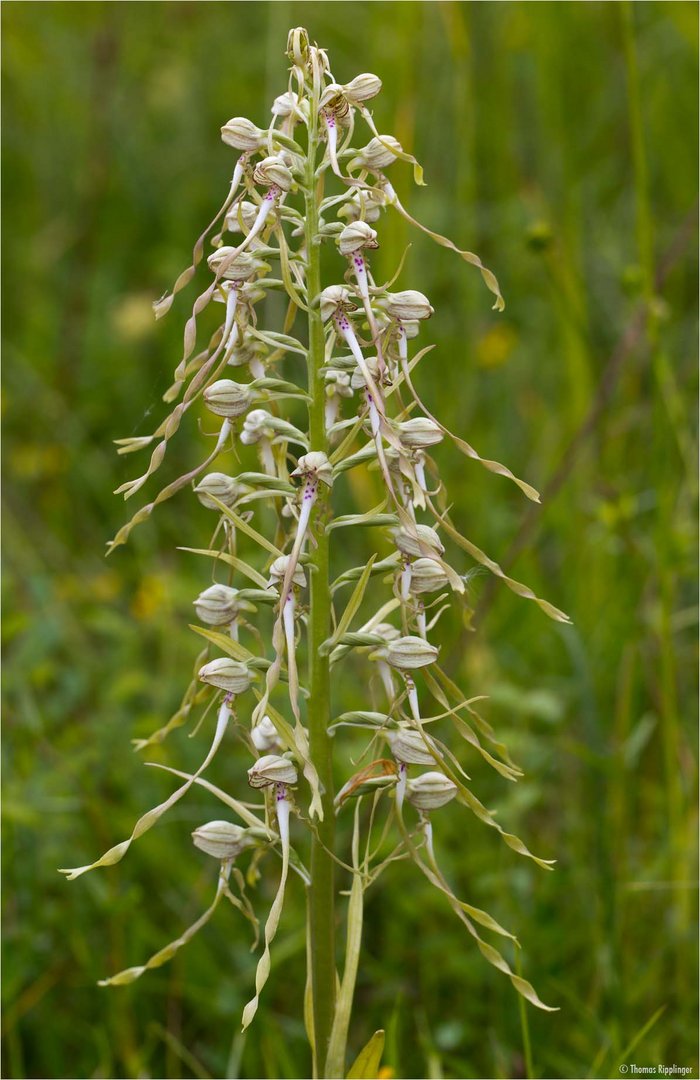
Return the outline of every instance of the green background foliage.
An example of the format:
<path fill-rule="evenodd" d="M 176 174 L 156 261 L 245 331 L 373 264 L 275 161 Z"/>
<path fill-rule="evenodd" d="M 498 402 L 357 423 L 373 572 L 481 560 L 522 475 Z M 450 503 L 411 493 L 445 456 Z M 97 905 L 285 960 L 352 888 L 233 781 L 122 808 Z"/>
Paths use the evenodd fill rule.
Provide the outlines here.
<path fill-rule="evenodd" d="M 385 81 L 374 117 L 424 163 L 427 188 L 412 188 L 409 166 L 394 165 L 391 179 L 414 215 L 482 256 L 498 275 L 508 306 L 497 316 L 477 273 L 388 214 L 381 223 L 376 275 L 386 279 L 411 241 L 399 287 L 427 292 L 437 311 L 421 338 L 438 346 L 417 372 L 418 385 L 444 422 L 547 494 L 541 509 L 446 445 L 436 451 L 460 529 L 520 579 L 572 615 L 573 627 L 561 627 L 484 574 L 471 581 L 475 634 L 455 607 L 438 632 L 445 666 L 469 694 L 488 693 L 487 715 L 527 775 L 515 787 L 464 757 L 478 795 L 540 855 L 559 859 L 551 875 L 519 858 L 458 805 L 435 814 L 436 850 L 455 889 L 514 930 L 524 945 L 523 970 L 557 1014 L 528 1012 L 534 1074 L 547 1077 L 617 1076 L 619 1063 L 694 1065 L 696 1016 L 694 851 L 695 397 L 696 4 L 689 3 L 51 3 L 4 4 L 5 626 L 4 1071 L 6 1077 L 299 1077 L 309 1074 L 301 1012 L 304 964 L 303 886 L 293 880 L 257 1022 L 244 1040 L 237 1032 L 256 966 L 243 923 L 226 907 L 175 961 L 121 991 L 97 990 L 96 979 L 143 960 L 197 917 L 214 889 L 215 866 L 191 846 L 189 831 L 221 810 L 199 790 L 135 845 L 122 865 L 66 884 L 55 868 L 86 862 L 129 833 L 137 816 L 173 789 L 167 776 L 142 767 L 129 742 L 164 723 L 178 702 L 200 644 L 187 629 L 193 597 L 209 582 L 209 565 L 174 548 L 208 541 L 212 517 L 186 493 L 166 505 L 106 562 L 102 548 L 132 510 L 110 492 L 133 473 L 135 458 L 117 459 L 110 440 L 152 431 L 164 414 L 160 397 L 178 360 L 190 290 L 156 327 L 149 306 L 187 263 L 192 242 L 223 198 L 235 158 L 219 140 L 219 125 L 238 113 L 264 124 L 270 100 L 286 86 L 286 29 L 301 24 L 327 49 L 340 82 L 369 69 Z M 409 863 L 397 863 L 370 893 L 351 1047 L 387 1028 L 386 1077 L 512 1077 L 526 1070 L 518 1002 L 510 983 L 483 961 L 444 901 Z M 336 711 L 365 706 L 366 667 L 355 661 L 333 679 Z M 201 761 L 206 732 L 191 741 L 183 728 L 149 758 L 186 768 Z M 212 780 L 242 793 L 245 756 L 232 742 L 210 770 Z M 168 478 L 202 454 L 195 421 L 185 424 L 169 452 Z M 342 486 L 342 511 L 378 502 L 372 480 Z M 365 561 L 370 548 L 342 533 L 336 570 Z M 265 872 L 254 900 L 263 914 L 275 880 Z M 337 775 L 349 775 L 348 751 L 340 742 Z"/>

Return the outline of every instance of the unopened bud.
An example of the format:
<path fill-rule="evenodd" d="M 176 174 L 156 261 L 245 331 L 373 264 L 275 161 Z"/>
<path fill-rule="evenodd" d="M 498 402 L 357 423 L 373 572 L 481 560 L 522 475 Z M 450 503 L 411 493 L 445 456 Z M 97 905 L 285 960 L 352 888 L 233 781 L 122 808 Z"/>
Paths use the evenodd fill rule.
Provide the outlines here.
<path fill-rule="evenodd" d="M 192 839 L 197 848 L 222 861 L 233 860 L 251 843 L 247 830 L 235 824 L 221 820 L 214 820 L 192 831 Z"/>
<path fill-rule="evenodd" d="M 333 483 L 333 469 L 325 453 L 318 451 L 314 451 L 299 457 L 297 467 L 290 475 L 299 476 L 321 482 L 330 487 Z"/>
<path fill-rule="evenodd" d="M 369 73 L 362 73 L 353 79 L 342 87 L 344 95 L 349 102 L 354 105 L 370 99 L 376 96 L 382 90 L 382 82 L 376 75 Z"/>
<path fill-rule="evenodd" d="M 222 584 L 214 584 L 202 592 L 194 602 L 195 610 L 198 618 L 209 625 L 220 626 L 228 625 L 235 620 L 241 609 L 241 603 L 238 599 L 238 590 Z M 247 609 L 251 605 L 245 605 Z"/>
<path fill-rule="evenodd" d="M 402 444 L 408 448 L 423 448 L 438 444 L 444 437 L 441 428 L 432 420 L 426 417 L 417 417 L 402 422 L 398 424 L 399 437 Z"/>
<path fill-rule="evenodd" d="M 373 249 L 378 247 L 377 234 L 365 221 L 355 221 L 346 226 L 339 235 L 337 241 L 340 253 L 347 256 L 364 249 Z"/>
<path fill-rule="evenodd" d="M 440 772 L 435 771 L 425 773 L 420 776 L 408 781 L 406 794 L 408 799 L 416 809 L 427 811 L 437 809 L 452 800 L 457 794 L 458 788 L 450 779 Z"/>
<path fill-rule="evenodd" d="M 228 145 L 244 151 L 255 151 L 261 148 L 265 142 L 265 133 L 249 120 L 243 117 L 234 117 L 225 124 L 221 129 L 222 140 Z"/>
<path fill-rule="evenodd" d="M 206 664 L 199 670 L 198 675 L 201 681 L 235 695 L 241 694 L 248 690 L 253 680 L 253 676 L 245 664 L 230 658 L 218 658 Z"/>
<path fill-rule="evenodd" d="M 432 527 L 418 523 L 410 531 L 405 527 L 401 527 L 392 531 L 395 544 L 399 551 L 412 556 L 421 556 L 425 548 L 429 549 L 441 556 L 444 552 L 444 548 L 437 533 Z"/>
<path fill-rule="evenodd" d="M 264 716 L 260 722 L 251 730 L 251 739 L 256 750 L 262 753 L 281 749 L 283 745 L 282 741 L 272 721 L 269 716 Z"/>
<path fill-rule="evenodd" d="M 415 595 L 434 592 L 446 587 L 448 583 L 448 578 L 438 563 L 428 558 L 418 558 L 411 565 L 410 592 Z"/>
<path fill-rule="evenodd" d="M 373 629 L 372 633 L 381 638 L 387 642 L 395 640 L 401 636 L 400 631 L 395 627 L 387 623 L 379 623 Z"/>
<path fill-rule="evenodd" d="M 308 32 L 302 27 L 290 29 L 288 36 L 287 47 L 287 56 L 297 68 L 303 68 L 306 64 L 308 60 L 309 50 L 309 39 Z"/>
<path fill-rule="evenodd" d="M 382 305 L 390 316 L 401 321 L 423 320 L 429 318 L 434 311 L 426 296 L 417 290 L 407 290 L 388 294 L 387 299 L 383 301 Z"/>
<path fill-rule="evenodd" d="M 268 570 L 270 575 L 268 585 L 278 585 L 284 580 L 289 562 L 289 556 L 284 555 L 275 559 Z M 303 587 L 306 585 L 306 576 L 303 567 L 297 563 L 292 579 L 293 584 Z"/>
<path fill-rule="evenodd" d="M 219 509 L 212 500 L 212 496 L 216 498 L 228 506 L 232 506 L 245 488 L 235 478 L 219 472 L 213 472 L 206 475 L 194 489 L 202 505 L 210 509 Z"/>
<path fill-rule="evenodd" d="M 349 162 L 349 168 L 365 168 L 375 171 L 389 166 L 404 150 L 396 138 L 390 135 L 383 135 L 374 138 L 358 152 L 357 156 Z"/>
<path fill-rule="evenodd" d="M 429 748 L 435 749 L 435 742 L 428 736 L 423 737 L 420 732 L 409 728 L 402 727 L 397 730 L 391 730 L 385 733 L 392 752 L 397 761 L 407 764 L 424 765 L 434 765 L 437 751 L 431 754 Z"/>
<path fill-rule="evenodd" d="M 297 781 L 297 771 L 293 764 L 286 758 L 272 754 L 260 757 L 248 771 L 248 782 L 252 788 L 261 788 L 276 784 L 294 785 Z"/>
<path fill-rule="evenodd" d="M 235 418 L 247 412 L 253 400 L 253 393 L 246 385 L 240 384 L 228 379 L 223 379 L 215 382 L 204 390 L 203 397 L 207 408 L 216 415 L 229 418 Z"/>
<path fill-rule="evenodd" d="M 280 156 L 265 157 L 254 169 L 253 178 L 254 183 L 269 186 L 273 185 L 284 191 L 289 191 L 293 184 L 293 176 L 291 171 Z"/>
<path fill-rule="evenodd" d="M 409 635 L 390 642 L 385 651 L 385 658 L 390 665 L 400 670 L 410 670 L 430 665 L 436 661 L 439 650 L 424 639 L 417 636 Z"/>

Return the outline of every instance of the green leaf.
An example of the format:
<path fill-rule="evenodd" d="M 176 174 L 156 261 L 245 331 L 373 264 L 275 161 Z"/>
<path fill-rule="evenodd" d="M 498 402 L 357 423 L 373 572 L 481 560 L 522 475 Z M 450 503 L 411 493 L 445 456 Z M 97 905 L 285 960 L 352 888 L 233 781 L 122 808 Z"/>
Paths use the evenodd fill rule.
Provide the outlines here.
<path fill-rule="evenodd" d="M 385 1041 L 385 1031 L 381 1029 L 376 1031 L 356 1058 L 347 1075 L 347 1080 L 377 1080 Z"/>
<path fill-rule="evenodd" d="M 435 516 L 450 537 L 479 563 L 487 568 L 496 576 L 502 579 L 507 586 L 518 595 L 524 598 L 533 600 L 547 616 L 555 620 L 567 624 L 571 624 L 571 620 L 568 615 L 547 601 L 538 597 L 530 588 L 509 577 L 495 561 L 489 558 L 486 554 L 460 534 L 447 518 L 439 513 L 430 499 L 428 499 L 429 506 Z"/>
<path fill-rule="evenodd" d="M 225 552 L 208 549 L 198 549 L 180 546 L 177 550 L 203 555 L 223 561 L 246 576 L 263 590 L 267 590 L 267 582 L 261 574 L 242 560 Z"/>
<path fill-rule="evenodd" d="M 329 532 L 335 529 L 357 526 L 364 527 L 371 527 L 394 526 L 398 525 L 398 519 L 395 514 L 385 513 L 380 513 L 376 514 L 369 513 L 365 514 L 357 514 L 342 516 L 335 519 L 327 526 L 327 531 Z"/>
<path fill-rule="evenodd" d="M 190 629 L 204 637 L 222 651 L 237 660 L 245 663 L 251 660 L 256 659 L 252 653 L 239 643 L 233 640 L 230 636 L 214 630 L 190 624 Z"/>
<path fill-rule="evenodd" d="M 350 598 L 337 627 L 335 634 L 321 646 L 322 655 L 327 655 L 331 648 L 343 637 L 362 602 L 371 574 L 372 568 L 378 556 L 374 553 L 367 564 Z"/>
<path fill-rule="evenodd" d="M 220 500 L 211 494 L 209 497 L 224 516 L 229 520 L 241 531 L 276 558 L 281 557 L 283 553 L 261 534 L 251 526 L 242 518 Z"/>
<path fill-rule="evenodd" d="M 362 875 L 359 868 L 359 814 L 360 804 L 358 801 L 355 812 L 353 839 L 352 843 L 354 872 L 348 908 L 345 962 L 342 981 L 336 1002 L 326 1061 L 325 1075 L 332 1077 L 342 1076 L 345 1068 L 345 1054 L 361 948 L 364 891 Z"/>

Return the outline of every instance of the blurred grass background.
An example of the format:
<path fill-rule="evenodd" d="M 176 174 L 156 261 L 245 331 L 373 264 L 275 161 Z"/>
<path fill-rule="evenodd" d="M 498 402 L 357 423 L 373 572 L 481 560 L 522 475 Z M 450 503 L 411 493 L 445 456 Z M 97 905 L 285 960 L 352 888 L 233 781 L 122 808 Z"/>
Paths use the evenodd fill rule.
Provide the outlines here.
<path fill-rule="evenodd" d="M 390 276 L 409 238 L 413 243 L 399 286 L 425 290 L 437 310 L 423 337 L 439 346 L 417 378 L 434 411 L 486 455 L 504 461 L 548 496 L 533 510 L 514 488 L 443 446 L 437 455 L 463 531 L 514 574 L 573 616 L 565 629 L 483 575 L 473 583 L 477 634 L 467 632 L 457 611 L 440 625 L 446 666 L 468 692 L 490 694 L 489 717 L 527 774 L 516 790 L 473 766 L 477 793 L 540 854 L 560 860 L 551 875 L 527 865 L 457 806 L 440 812 L 435 834 L 444 869 L 461 893 L 516 931 L 524 946 L 524 971 L 558 1014 L 529 1013 L 534 1076 L 617 1077 L 619 1063 L 696 1065 L 695 803 L 695 518 L 697 6 L 693 3 L 7 3 L 3 5 L 5 506 L 4 1077 L 300 1077 L 309 1074 L 300 1007 L 304 977 L 303 893 L 293 882 L 258 1020 L 245 1040 L 236 1033 L 255 969 L 239 919 L 226 910 L 170 964 L 122 991 L 97 990 L 96 979 L 145 958 L 179 933 L 207 904 L 216 871 L 189 843 L 190 829 L 221 812 L 198 790 L 135 846 L 123 864 L 67 885 L 55 868 L 87 861 L 127 834 L 137 816 L 172 789 L 166 777 L 143 768 L 129 744 L 164 722 L 178 702 L 199 645 L 187 629 L 191 600 L 208 582 L 209 566 L 174 549 L 208 540 L 211 518 L 187 494 L 169 503 L 107 562 L 101 552 L 131 509 L 110 493 L 135 467 L 114 456 L 112 439 L 152 431 L 164 413 L 159 398 L 177 361 L 190 291 L 156 327 L 149 306 L 187 263 L 192 242 L 223 198 L 234 159 L 217 132 L 229 115 L 244 114 L 264 125 L 272 97 L 286 88 L 284 48 L 288 26 L 302 25 L 326 48 L 340 82 L 369 69 L 385 81 L 374 118 L 422 160 L 429 187 L 412 189 L 408 168 L 395 165 L 391 179 L 415 216 L 481 255 L 498 274 L 508 307 L 496 316 L 477 273 L 391 216 L 382 221 L 377 276 Z M 387 1028 L 386 1077 L 517 1077 L 527 1071 L 517 997 L 506 980 L 484 963 L 441 897 L 408 865 L 397 864 L 370 894 L 352 1045 L 358 1049 L 377 1027 Z M 183 768 L 200 760 L 203 743 L 179 732 L 153 757 Z M 188 424 L 172 447 L 170 471 L 200 456 L 196 424 Z M 358 706 L 359 666 L 334 683 L 337 711 Z M 243 761 L 219 758 L 211 777 L 235 789 Z M 339 556 L 339 569 L 367 559 L 356 539 Z M 257 905 L 264 912 L 272 894 L 266 877 Z"/>

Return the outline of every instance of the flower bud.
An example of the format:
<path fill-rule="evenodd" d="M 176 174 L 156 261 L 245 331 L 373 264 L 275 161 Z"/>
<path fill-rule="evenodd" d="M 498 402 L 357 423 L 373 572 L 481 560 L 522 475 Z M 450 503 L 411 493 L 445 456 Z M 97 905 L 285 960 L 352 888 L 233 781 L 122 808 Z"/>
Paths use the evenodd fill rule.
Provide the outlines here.
<path fill-rule="evenodd" d="M 239 695 L 248 690 L 253 680 L 253 676 L 245 664 L 227 657 L 213 660 L 202 667 L 197 674 L 200 680 L 234 695 Z"/>
<path fill-rule="evenodd" d="M 216 415 L 229 418 L 235 418 L 247 412 L 253 400 L 253 394 L 248 387 L 228 379 L 223 379 L 215 382 L 204 390 L 203 397 L 207 408 Z"/>
<path fill-rule="evenodd" d="M 254 183 L 269 186 L 273 185 L 286 192 L 291 189 L 293 182 L 292 172 L 284 162 L 280 156 L 265 157 L 254 169 L 253 178 Z"/>
<path fill-rule="evenodd" d="M 378 247 L 377 234 L 365 221 L 356 221 L 346 226 L 339 235 L 337 241 L 340 253 L 347 256 L 364 249 L 374 249 Z"/>
<path fill-rule="evenodd" d="M 349 164 L 349 169 L 360 168 L 365 168 L 375 171 L 379 170 L 393 163 L 399 155 L 403 152 L 403 148 L 396 138 L 390 135 L 383 135 L 378 138 L 373 138 L 365 147 L 361 148 L 357 155 Z"/>
<path fill-rule="evenodd" d="M 425 295 L 415 290 L 406 290 L 396 293 L 389 293 L 382 305 L 391 317 L 401 321 L 408 320 L 420 320 L 429 318 L 435 312 Z"/>
<path fill-rule="evenodd" d="M 439 650 L 424 639 L 417 636 L 409 635 L 390 642 L 386 648 L 385 657 L 388 663 L 399 670 L 410 670 L 433 664 L 437 659 Z"/>
<path fill-rule="evenodd" d="M 235 478 L 219 472 L 213 472 L 206 475 L 194 489 L 202 505 L 210 509 L 219 509 L 212 500 L 212 495 L 228 506 L 232 506 L 245 488 Z"/>
<path fill-rule="evenodd" d="M 222 246 L 210 254 L 207 259 L 207 263 L 211 271 L 223 279 L 238 282 L 246 281 L 255 275 L 260 270 L 260 263 L 246 251 L 236 253 L 237 249 L 230 246 Z"/>
<path fill-rule="evenodd" d="M 254 788 L 261 788 L 276 784 L 294 785 L 297 781 L 297 771 L 294 765 L 286 758 L 273 754 L 260 757 L 248 771 L 248 781 L 250 786 Z"/>
<path fill-rule="evenodd" d="M 301 476 L 307 479 L 314 479 L 330 487 L 333 483 L 333 469 L 325 453 L 318 451 L 314 451 L 299 457 L 297 467 L 290 475 L 295 476 Z"/>
<path fill-rule="evenodd" d="M 382 82 L 376 75 L 369 73 L 362 73 L 353 79 L 342 87 L 344 95 L 351 104 L 355 105 L 375 97 L 382 90 Z"/>
<path fill-rule="evenodd" d="M 270 578 L 268 584 L 270 586 L 280 584 L 284 579 L 288 567 L 289 559 L 289 555 L 284 555 L 275 559 L 269 569 Z M 306 576 L 303 567 L 298 563 L 295 568 L 292 580 L 293 584 L 303 587 L 306 585 Z"/>
<path fill-rule="evenodd" d="M 408 781 L 407 786 L 407 798 L 416 809 L 427 811 L 437 809 L 452 800 L 458 794 L 458 788 L 450 779 L 440 772 L 432 771 Z"/>
<path fill-rule="evenodd" d="M 221 820 L 215 820 L 197 828 L 191 834 L 195 846 L 206 853 L 222 861 L 231 860 L 237 857 L 244 849 L 250 845 L 250 840 L 246 829 L 233 823 Z"/>
<path fill-rule="evenodd" d="M 265 133 L 249 120 L 243 117 L 234 117 L 225 124 L 221 129 L 222 140 L 228 145 L 244 151 L 255 151 L 261 148 L 265 142 Z"/>
<path fill-rule="evenodd" d="M 320 311 L 323 321 L 327 321 L 334 315 L 338 308 L 345 310 L 354 310 L 356 306 L 352 301 L 349 289 L 344 286 L 337 285 L 335 286 L 330 286 L 323 290 L 320 295 Z"/>
<path fill-rule="evenodd" d="M 283 745 L 282 741 L 270 717 L 266 715 L 252 730 L 251 735 L 251 739 L 256 750 L 262 753 L 281 749 Z"/>
<path fill-rule="evenodd" d="M 443 440 L 443 433 L 440 427 L 432 420 L 426 417 L 417 417 L 402 422 L 398 424 L 399 439 L 406 448 L 423 448 L 438 444 Z"/>
<path fill-rule="evenodd" d="M 288 36 L 287 47 L 287 56 L 297 68 L 303 68 L 306 64 L 308 60 L 309 50 L 309 38 L 307 30 L 302 27 L 290 29 Z"/>
<path fill-rule="evenodd" d="M 393 755 L 397 761 L 407 764 L 424 765 L 434 765 L 436 754 L 431 754 L 428 747 L 435 748 L 435 742 L 428 736 L 423 737 L 419 731 L 405 727 L 401 727 L 397 730 L 390 730 L 386 734 Z"/>
<path fill-rule="evenodd" d="M 241 604 L 237 599 L 238 593 L 237 589 L 221 584 L 214 584 L 202 592 L 194 602 L 196 614 L 200 621 L 209 625 L 220 626 L 229 625 L 237 616 L 241 608 Z"/>
<path fill-rule="evenodd" d="M 375 635 L 382 638 L 386 642 L 398 639 L 401 635 L 399 630 L 391 624 L 385 623 L 379 623 L 372 631 Z"/>
<path fill-rule="evenodd" d="M 404 526 L 392 531 L 392 535 L 397 548 L 405 554 L 418 557 L 422 555 L 421 545 L 442 556 L 445 550 L 436 531 L 428 525 L 416 524 L 410 532 Z"/>
<path fill-rule="evenodd" d="M 411 578 L 409 588 L 411 593 L 415 595 L 434 592 L 446 587 L 448 583 L 448 578 L 438 563 L 428 558 L 418 558 L 411 565 Z"/>

